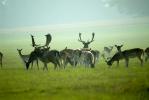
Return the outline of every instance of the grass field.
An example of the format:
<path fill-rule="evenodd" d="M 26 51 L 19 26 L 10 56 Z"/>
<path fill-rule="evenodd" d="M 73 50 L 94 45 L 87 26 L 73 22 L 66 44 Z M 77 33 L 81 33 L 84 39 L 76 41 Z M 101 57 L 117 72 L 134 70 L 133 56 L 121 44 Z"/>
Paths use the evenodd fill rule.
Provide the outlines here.
<path fill-rule="evenodd" d="M 34 68 L 27 71 L 21 62 L 20 58 L 12 59 L 14 57 L 5 57 L 4 61 L 4 65 L 2 69 L 0 69 L 0 100 L 149 100 L 149 62 L 145 63 L 143 67 L 140 66 L 140 64 L 137 59 L 132 60 L 131 59 L 129 68 L 126 68 L 123 61 L 121 61 L 120 66 L 116 68 L 116 64 L 115 64 L 110 68 L 106 65 L 104 61 L 101 60 L 99 64 L 97 64 L 95 69 L 87 68 L 82 67 L 84 66 L 78 66 L 77 68 L 73 68 L 69 65 L 66 69 L 62 69 L 54 70 L 54 69 L 53 65 L 49 64 L 48 66 L 49 70 L 47 71 L 42 71 L 43 65 L 40 65 L 40 70 L 37 70 L 36 66 L 35 64 Z"/>
<path fill-rule="evenodd" d="M 139 61 L 136 59 L 130 61 L 129 69 L 125 67 L 124 61 L 120 62 L 120 66 L 116 68 L 116 63 L 110 68 L 107 66 L 103 59 L 96 65 L 95 69 L 85 68 L 82 66 L 78 66 L 77 68 L 73 68 L 69 66 L 65 69 L 54 70 L 54 66 L 50 64 L 48 65 L 49 71 L 42 71 L 43 66 L 44 65 L 40 64 L 40 70 L 37 70 L 36 66 L 31 70 L 26 71 L 24 66 L 21 62 L 21 60 L 18 55 L 17 49 L 23 49 L 23 54 L 29 54 L 33 49 L 31 45 L 30 33 L 14 33 L 0 33 L 0 51 L 4 53 L 4 65 L 2 69 L 0 69 L 0 100 L 149 100 L 149 62 L 145 63 L 143 67 L 141 67 Z M 94 42 L 89 46 L 93 49 L 96 49 L 102 52 L 104 46 L 108 46 L 118 44 L 124 44 L 123 50 L 137 47 L 145 49 L 148 45 L 148 34 L 149 30 L 147 25 L 141 26 L 143 25 L 135 26 L 131 25 L 127 27 L 123 27 L 105 28 L 100 27 L 99 32 L 96 30 L 95 42 Z M 70 48 L 81 48 L 82 44 L 78 42 L 78 30 L 73 31 L 64 32 L 60 34 L 53 32 L 52 37 L 52 41 L 50 44 L 51 49 L 63 50 L 67 45 L 69 49 Z M 37 44 L 44 44 L 45 39 L 44 35 L 47 34 L 42 32 L 39 34 L 34 34 L 36 37 Z M 90 34 L 91 36 L 92 31 L 87 31 L 87 33 L 83 35 L 84 40 L 90 39 Z"/>

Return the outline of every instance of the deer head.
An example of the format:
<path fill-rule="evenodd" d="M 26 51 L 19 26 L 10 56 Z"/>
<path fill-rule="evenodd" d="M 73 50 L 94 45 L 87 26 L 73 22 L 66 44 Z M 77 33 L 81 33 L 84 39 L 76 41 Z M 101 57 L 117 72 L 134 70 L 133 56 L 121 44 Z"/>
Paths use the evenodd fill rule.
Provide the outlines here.
<path fill-rule="evenodd" d="M 123 45 L 118 46 L 120 45 L 115 45 L 116 49 L 117 47 L 118 52 L 121 52 L 121 47 L 122 49 Z"/>
<path fill-rule="evenodd" d="M 92 39 L 91 40 L 86 42 L 82 40 L 81 35 L 81 33 L 79 33 L 79 37 L 78 41 L 83 43 L 84 47 L 82 48 L 88 48 L 90 43 L 94 41 L 94 39 L 95 33 L 92 33 Z"/>

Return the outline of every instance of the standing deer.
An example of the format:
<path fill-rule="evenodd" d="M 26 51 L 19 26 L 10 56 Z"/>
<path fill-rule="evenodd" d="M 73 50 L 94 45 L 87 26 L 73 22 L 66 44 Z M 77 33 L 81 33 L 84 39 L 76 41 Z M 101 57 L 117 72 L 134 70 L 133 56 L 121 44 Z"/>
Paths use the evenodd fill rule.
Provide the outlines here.
<path fill-rule="evenodd" d="M 51 62 L 52 63 L 54 64 L 56 70 L 57 66 L 57 64 L 60 68 L 60 63 L 59 62 L 60 58 L 60 54 L 59 51 L 55 50 L 49 50 L 50 47 L 48 47 L 49 43 L 50 43 L 52 38 L 50 34 L 45 35 L 46 37 L 46 41 L 45 45 L 42 46 L 34 45 L 35 44 L 34 37 L 32 37 L 32 43 L 34 46 L 32 47 L 35 47 L 34 51 L 31 52 L 28 62 L 26 62 L 26 69 L 28 69 L 31 62 L 38 58 L 39 58 L 40 61 L 44 63 L 43 71 L 45 69 L 47 69 L 48 71 L 47 64 Z"/>
<path fill-rule="evenodd" d="M 79 37 L 78 41 L 83 43 L 84 47 L 82 48 L 89 48 L 89 44 L 93 42 L 94 40 L 95 33 L 92 33 L 92 37 L 91 41 L 88 40 L 87 42 L 83 41 L 81 37 L 81 33 L 79 33 Z"/>
<path fill-rule="evenodd" d="M 22 53 L 22 49 L 17 49 L 18 52 L 20 57 L 25 65 L 26 63 L 27 62 L 28 62 L 30 55 L 23 55 Z M 31 69 L 33 66 L 33 62 L 36 60 L 37 66 L 39 70 L 38 61 L 38 59 L 36 59 L 32 61 L 32 63 L 31 61 L 32 65 Z"/>
<path fill-rule="evenodd" d="M 144 53 L 143 49 L 137 48 L 133 48 L 135 49 L 126 50 L 119 52 L 121 53 L 117 52 L 109 61 L 106 61 L 109 66 L 111 66 L 115 60 L 116 62 L 117 60 L 117 65 L 119 62 L 119 60 L 125 59 L 126 67 L 128 67 L 129 59 L 129 58 L 133 58 L 137 57 L 140 61 L 141 63 L 141 67 L 143 65 L 143 61 L 141 57 Z"/>
<path fill-rule="evenodd" d="M 82 62 L 80 63 L 86 66 L 84 67 L 89 67 L 90 66 L 92 68 L 96 67 L 95 66 L 95 58 L 93 53 L 90 52 L 92 51 L 81 51 L 80 59 L 78 59 Z"/>
<path fill-rule="evenodd" d="M 147 48 L 146 48 L 144 52 L 145 52 L 146 56 L 145 59 L 146 63 L 149 57 L 149 47 Z"/>
<path fill-rule="evenodd" d="M 3 65 L 3 53 L 0 52 L 0 59 L 1 69 Z"/>
<path fill-rule="evenodd" d="M 77 62 L 76 64 L 77 61 L 75 61 L 79 59 L 75 59 L 79 56 L 76 54 L 76 51 L 72 49 L 68 49 L 67 46 L 65 49 L 60 51 L 61 61 L 61 62 L 65 69 L 65 67 L 66 67 L 68 63 L 73 66 L 76 66 Z"/>
<path fill-rule="evenodd" d="M 100 51 L 96 50 L 91 50 L 91 52 L 94 56 L 94 57 L 95 62 L 94 60 L 95 64 L 99 62 Z"/>

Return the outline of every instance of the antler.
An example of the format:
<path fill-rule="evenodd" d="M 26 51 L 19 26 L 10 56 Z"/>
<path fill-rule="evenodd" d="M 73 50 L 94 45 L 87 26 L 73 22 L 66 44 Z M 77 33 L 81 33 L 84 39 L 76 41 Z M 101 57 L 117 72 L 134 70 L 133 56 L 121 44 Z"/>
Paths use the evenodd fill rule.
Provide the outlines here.
<path fill-rule="evenodd" d="M 93 42 L 94 40 L 95 33 L 92 33 L 92 38 L 90 42 L 89 43 Z"/>
<path fill-rule="evenodd" d="M 79 33 L 79 37 L 78 41 L 80 42 L 85 42 L 83 41 L 82 41 L 81 34 L 82 33 Z"/>
<path fill-rule="evenodd" d="M 52 39 L 52 38 L 51 34 L 44 35 L 46 36 L 46 42 L 44 46 L 47 46 L 47 48 L 50 43 Z"/>
<path fill-rule="evenodd" d="M 37 46 L 35 43 L 34 37 L 31 33 L 32 45 L 33 47 Z"/>

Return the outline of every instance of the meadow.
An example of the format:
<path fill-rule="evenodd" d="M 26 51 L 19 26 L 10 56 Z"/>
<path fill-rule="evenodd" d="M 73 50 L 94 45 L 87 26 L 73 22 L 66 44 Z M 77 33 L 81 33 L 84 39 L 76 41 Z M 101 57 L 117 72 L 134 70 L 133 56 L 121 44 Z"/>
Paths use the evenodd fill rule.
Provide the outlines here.
<path fill-rule="evenodd" d="M 49 70 L 42 71 L 43 66 L 40 62 L 40 70 L 37 69 L 36 64 L 34 65 L 33 69 L 26 70 L 18 54 L 17 49 L 23 49 L 23 54 L 29 54 L 33 49 L 31 46 L 31 42 L 30 33 L 24 32 L 13 32 L 5 33 L 1 32 L 0 37 L 0 51 L 4 53 L 4 57 L 3 68 L 0 68 L 0 100 L 149 100 L 149 62 L 145 63 L 143 67 L 140 66 L 140 62 L 136 59 L 130 60 L 129 68 L 125 67 L 124 61 L 121 61 L 118 68 L 115 63 L 110 69 L 102 58 L 101 58 L 99 62 L 94 69 L 89 68 L 85 68 L 82 66 L 77 66 L 77 68 L 74 68 L 70 65 L 65 68 L 67 69 L 61 69 L 55 70 L 52 64 L 48 65 Z M 149 33 L 148 25 L 140 25 L 138 26 L 132 25 L 120 27 L 119 26 L 113 27 L 98 27 L 90 29 L 86 28 L 81 30 L 76 29 L 74 30 L 66 30 L 61 33 L 56 31 L 52 33 L 52 41 L 50 44 L 51 49 L 63 50 L 66 46 L 69 48 L 81 48 L 82 44 L 78 42 L 78 32 L 86 33 L 82 36 L 84 40 L 90 39 L 92 31 L 89 30 L 95 30 L 95 41 L 89 46 L 93 49 L 96 49 L 102 52 L 104 46 L 108 46 L 118 44 L 124 44 L 123 50 L 137 47 L 145 49 L 148 45 L 148 31 Z M 45 40 L 44 35 L 49 32 L 33 32 L 33 35 L 36 35 L 35 39 L 37 42 L 37 44 L 44 44 Z"/>
<path fill-rule="evenodd" d="M 125 66 L 124 61 L 122 61 L 121 60 L 119 68 L 118 66 L 117 68 L 115 63 L 112 67 L 107 66 L 103 59 L 101 59 L 94 69 L 88 68 L 86 68 L 82 66 L 76 66 L 78 67 L 74 68 L 71 66 L 67 66 L 66 70 L 62 68 L 55 70 L 52 64 L 47 65 L 49 69 L 48 71 L 44 71 L 42 70 L 43 66 L 40 62 L 40 69 L 38 70 L 36 65 L 35 63 L 33 69 L 26 70 L 24 65 L 21 63 L 21 59 L 18 57 L 11 55 L 10 57 L 5 56 L 3 69 L 2 67 L 0 70 L 0 100 L 148 100 L 149 98 L 149 72 L 149 62 L 145 63 L 143 67 L 140 66 L 140 61 L 139 63 L 138 59 L 134 59 L 130 60 L 130 65 L 127 69 Z M 14 58 L 16 59 L 11 59 Z"/>

